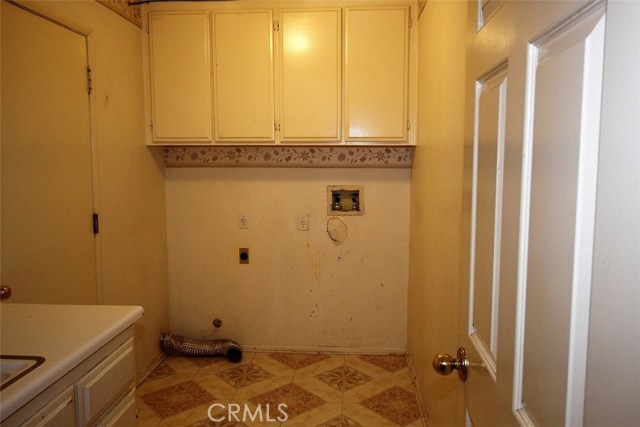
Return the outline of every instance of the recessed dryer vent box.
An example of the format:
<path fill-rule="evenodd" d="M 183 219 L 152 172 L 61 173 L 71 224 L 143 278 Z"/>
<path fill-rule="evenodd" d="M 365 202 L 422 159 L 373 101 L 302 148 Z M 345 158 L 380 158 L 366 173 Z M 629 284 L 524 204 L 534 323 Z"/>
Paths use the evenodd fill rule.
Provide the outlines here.
<path fill-rule="evenodd" d="M 348 185 L 334 185 L 328 186 L 327 195 L 328 215 L 349 215 L 353 216 L 364 215 L 364 190 L 362 186 Z"/>

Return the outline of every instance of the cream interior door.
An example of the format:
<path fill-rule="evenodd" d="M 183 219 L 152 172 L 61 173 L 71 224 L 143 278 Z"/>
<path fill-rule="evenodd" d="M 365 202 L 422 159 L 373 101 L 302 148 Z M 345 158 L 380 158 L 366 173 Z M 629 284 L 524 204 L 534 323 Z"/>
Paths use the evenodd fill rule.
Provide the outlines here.
<path fill-rule="evenodd" d="M 581 426 L 584 422 L 589 327 L 600 133 L 600 122 L 607 9 L 605 2 L 479 2 L 480 10 L 471 9 L 469 23 L 467 120 L 466 137 L 468 149 L 465 174 L 468 187 L 468 268 L 464 270 L 460 342 L 467 352 L 467 364 L 441 357 L 437 367 L 445 372 L 454 367 L 469 374 L 463 386 L 469 426 Z"/>
<path fill-rule="evenodd" d="M 1 188 L 1 218 L 2 284 L 12 288 L 11 302 L 50 303 L 97 303 L 96 267 L 92 221 L 93 203 L 89 100 L 87 80 L 87 37 L 2 0 L 2 66 L 1 75 L 2 105 Z"/>

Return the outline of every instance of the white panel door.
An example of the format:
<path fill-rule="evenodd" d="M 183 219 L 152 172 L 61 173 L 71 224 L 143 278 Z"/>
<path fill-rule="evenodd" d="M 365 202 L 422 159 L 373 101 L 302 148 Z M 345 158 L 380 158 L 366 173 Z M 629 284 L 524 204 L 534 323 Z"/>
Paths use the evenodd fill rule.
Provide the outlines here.
<path fill-rule="evenodd" d="M 581 425 L 583 414 L 595 212 L 596 188 L 604 50 L 605 9 L 603 5 L 577 20 L 566 22 L 537 38 L 530 44 L 527 60 L 529 65 L 527 93 L 525 101 L 525 124 L 520 232 L 520 255 L 517 308 L 514 405 L 518 415 L 538 425 Z M 560 356 L 549 364 L 549 353 Z"/>
<path fill-rule="evenodd" d="M 97 302 L 97 278 L 92 221 L 93 203 L 92 158 L 88 86 L 87 81 L 87 41 L 86 37 L 52 21 L 3 1 L 2 6 L 2 157 L 1 204 L 2 216 L 2 284 L 13 288 L 11 302 L 91 304 Z"/>
<path fill-rule="evenodd" d="M 590 309 L 602 303 L 590 298 L 593 280 L 596 209 L 601 143 L 600 131 L 605 61 L 605 28 L 617 26 L 610 19 L 606 2 L 523 2 L 499 3 L 486 18 L 471 7 L 469 24 L 467 121 L 466 136 L 468 151 L 465 174 L 468 185 L 468 262 L 463 272 L 465 284 L 460 312 L 461 344 L 467 349 L 470 366 L 464 387 L 469 423 L 475 426 L 578 426 L 584 424 L 588 371 L 587 350 L 598 347 L 598 343 L 590 340 Z M 626 402 L 623 419 L 633 419 L 636 394 L 619 395 L 605 407 L 622 398 Z M 622 258 L 631 261 L 634 247 L 628 246 L 629 254 Z"/>

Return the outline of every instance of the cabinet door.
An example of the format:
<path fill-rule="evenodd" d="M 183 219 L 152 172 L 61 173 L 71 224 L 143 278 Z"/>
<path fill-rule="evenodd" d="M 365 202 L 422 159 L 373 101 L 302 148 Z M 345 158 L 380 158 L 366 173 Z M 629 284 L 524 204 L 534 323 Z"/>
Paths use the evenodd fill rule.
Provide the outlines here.
<path fill-rule="evenodd" d="M 137 410 L 135 398 L 135 391 L 132 390 L 129 394 L 124 397 L 116 406 L 98 425 L 98 427 L 129 427 L 137 425 Z"/>
<path fill-rule="evenodd" d="M 213 13 L 215 63 L 214 74 L 215 124 L 215 140 L 222 142 L 274 142 L 274 113 L 272 11 L 255 10 L 257 11 L 217 11 Z"/>
<path fill-rule="evenodd" d="M 69 387 L 65 391 L 26 421 L 22 426 L 25 427 L 47 427 L 76 426 L 76 410 L 73 387 Z"/>
<path fill-rule="evenodd" d="M 408 113 L 409 22 L 410 12 L 409 7 L 345 8 L 345 99 L 346 141 L 407 141 Z"/>
<path fill-rule="evenodd" d="M 76 391 L 78 403 L 79 426 L 91 426 L 107 411 L 115 400 L 126 391 L 134 388 L 135 376 L 135 364 L 133 346 L 133 339 L 130 339 L 110 355 L 82 378 L 76 385 Z"/>
<path fill-rule="evenodd" d="M 281 142 L 297 141 L 341 141 L 341 9 L 323 9 L 321 10 L 285 10 L 280 12 L 281 56 L 280 86 L 281 90 Z"/>
<path fill-rule="evenodd" d="M 170 13 L 151 13 L 149 17 L 150 43 L 150 63 L 152 114 L 152 135 L 154 142 L 211 142 L 211 76 L 210 53 L 210 20 L 208 12 L 172 12 Z"/>

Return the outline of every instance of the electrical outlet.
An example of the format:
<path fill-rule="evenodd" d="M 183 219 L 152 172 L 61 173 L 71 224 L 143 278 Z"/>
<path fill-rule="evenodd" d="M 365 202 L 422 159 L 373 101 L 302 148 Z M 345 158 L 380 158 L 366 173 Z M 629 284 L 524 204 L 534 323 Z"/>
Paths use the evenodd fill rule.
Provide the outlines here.
<path fill-rule="evenodd" d="M 239 263 L 242 264 L 249 264 L 249 248 L 239 248 Z"/>
<path fill-rule="evenodd" d="M 249 227 L 249 217 L 247 213 L 239 213 L 238 216 L 238 228 L 243 229 L 248 229 Z"/>
<path fill-rule="evenodd" d="M 297 218 L 297 230 L 302 231 L 308 231 L 309 229 L 309 214 L 299 214 Z"/>

